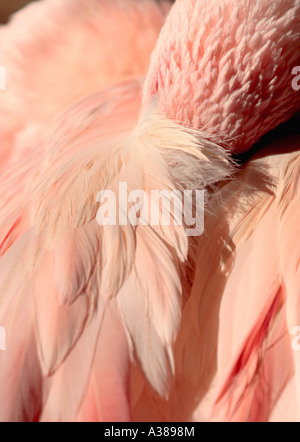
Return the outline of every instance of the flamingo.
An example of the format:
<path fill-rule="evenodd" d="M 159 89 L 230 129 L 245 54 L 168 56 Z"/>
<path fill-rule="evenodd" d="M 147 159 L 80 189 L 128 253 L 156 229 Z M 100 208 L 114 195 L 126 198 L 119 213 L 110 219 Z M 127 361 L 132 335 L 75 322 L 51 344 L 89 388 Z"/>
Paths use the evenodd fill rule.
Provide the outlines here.
<path fill-rule="evenodd" d="M 1 92 L 1 112 L 0 325 L 6 330 L 6 352 L 0 352 L 0 421 L 188 421 L 260 421 L 299 420 L 299 354 L 293 349 L 292 334 L 299 324 L 299 137 L 290 133 L 269 139 L 265 135 L 299 112 L 300 94 L 292 87 L 294 67 L 300 65 L 300 4 L 298 0 L 212 0 L 177 0 L 173 6 L 168 2 L 125 0 L 43 0 L 20 11 L 9 24 L 0 28 L 0 64 L 6 68 L 7 90 Z M 99 190 L 112 190 L 122 205 L 118 183 L 127 182 L 128 190 L 141 189 L 149 196 L 153 190 L 206 190 L 204 235 L 189 239 L 183 225 L 98 225 L 97 218 Z M 171 218 L 175 219 L 175 209 L 170 207 Z"/>

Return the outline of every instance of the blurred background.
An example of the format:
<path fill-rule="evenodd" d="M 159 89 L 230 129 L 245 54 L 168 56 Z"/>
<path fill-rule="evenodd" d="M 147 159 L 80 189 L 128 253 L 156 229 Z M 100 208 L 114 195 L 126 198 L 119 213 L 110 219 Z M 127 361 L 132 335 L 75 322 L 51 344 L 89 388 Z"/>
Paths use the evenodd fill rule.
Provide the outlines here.
<path fill-rule="evenodd" d="M 14 12 L 21 8 L 27 4 L 32 2 L 32 0 L 0 0 L 0 23 L 6 23 L 7 21 L 9 16 Z"/>
<path fill-rule="evenodd" d="M 39 1 L 37 0 L 0 0 L 0 23 L 6 23 L 10 15 L 27 4 L 32 2 L 33 1 Z M 173 2 L 176 0 L 171 0 L 169 1 Z M 155 0 L 158 1 L 160 0 Z"/>

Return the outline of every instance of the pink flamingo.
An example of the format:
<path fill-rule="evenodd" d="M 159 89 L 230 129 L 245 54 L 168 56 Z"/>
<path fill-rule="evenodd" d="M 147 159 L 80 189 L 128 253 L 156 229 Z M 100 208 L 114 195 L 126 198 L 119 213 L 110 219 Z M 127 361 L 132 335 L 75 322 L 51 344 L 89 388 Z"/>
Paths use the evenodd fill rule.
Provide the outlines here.
<path fill-rule="evenodd" d="M 218 420 L 257 421 L 299 419 L 299 354 L 292 349 L 293 327 L 300 325 L 297 307 L 299 296 L 299 138 L 289 136 L 270 143 L 243 167 L 235 166 L 231 157 L 247 151 L 264 135 L 299 111 L 300 95 L 292 86 L 292 69 L 300 64 L 300 3 L 296 0 L 259 1 L 245 0 L 176 0 L 158 37 L 158 33 L 171 6 L 167 2 L 157 5 L 152 0 L 134 1 L 83 0 L 71 1 L 46 0 L 25 9 L 0 31 L 3 47 L 0 62 L 7 70 L 7 91 L 1 94 L 0 132 L 2 149 L 0 248 L 0 324 L 7 330 L 7 351 L 0 353 L 0 420 L 5 421 L 127 421 L 131 420 L 184 421 Z M 188 239 L 183 226 L 97 225 L 97 193 L 104 188 L 118 193 L 118 182 L 126 180 L 129 190 L 207 189 L 205 232 L 200 238 Z M 146 73 L 150 53 L 156 42 L 145 82 L 141 76 Z M 35 24 L 45 23 L 42 33 Z"/>

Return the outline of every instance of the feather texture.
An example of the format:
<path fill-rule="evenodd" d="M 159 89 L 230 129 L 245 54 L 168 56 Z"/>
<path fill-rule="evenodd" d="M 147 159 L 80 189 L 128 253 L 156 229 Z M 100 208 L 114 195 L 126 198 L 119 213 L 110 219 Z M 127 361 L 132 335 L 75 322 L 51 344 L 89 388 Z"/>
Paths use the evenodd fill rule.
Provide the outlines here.
<path fill-rule="evenodd" d="M 7 28 L 0 28 L 3 39 L 2 57 L 8 68 L 8 79 L 15 82 L 0 105 L 4 117 L 0 124 L 3 167 L 11 166 L 0 177 L 0 323 L 7 331 L 7 353 L 0 353 L 0 379 L 5 384 L 0 398 L 0 420 L 19 421 L 139 420 L 144 417 L 167 421 L 180 420 L 266 421 L 276 418 L 282 400 L 298 403 L 300 391 L 292 392 L 300 368 L 298 355 L 292 351 L 290 336 L 298 322 L 299 280 L 298 214 L 299 210 L 299 140 L 283 139 L 284 154 L 273 155 L 274 145 L 238 169 L 230 154 L 246 151 L 265 133 L 290 117 L 299 108 L 299 98 L 290 84 L 290 64 L 299 62 L 299 2 L 295 0 L 259 1 L 177 1 L 169 15 L 154 52 L 145 85 L 140 75 L 145 73 L 150 53 L 169 7 L 167 2 L 159 6 L 150 0 L 124 2 L 103 0 L 71 1 L 45 0 L 18 14 Z M 154 191 L 171 192 L 206 189 L 205 231 L 201 237 L 189 239 L 185 223 L 178 223 L 177 204 L 168 207 L 169 224 L 151 222 L 152 209 L 162 216 L 160 201 L 152 197 Z M 124 222 L 101 224 L 102 191 L 110 192 Z M 128 210 L 129 196 L 136 189 L 146 195 L 148 213 L 140 206 L 141 221 L 135 224 Z M 45 24 L 45 32 L 29 31 L 39 20 Z M 29 61 L 36 78 L 27 76 Z M 108 17 L 117 25 L 118 31 L 110 27 Z M 79 79 L 71 85 L 75 70 Z M 126 183 L 126 191 L 121 190 L 120 183 Z"/>

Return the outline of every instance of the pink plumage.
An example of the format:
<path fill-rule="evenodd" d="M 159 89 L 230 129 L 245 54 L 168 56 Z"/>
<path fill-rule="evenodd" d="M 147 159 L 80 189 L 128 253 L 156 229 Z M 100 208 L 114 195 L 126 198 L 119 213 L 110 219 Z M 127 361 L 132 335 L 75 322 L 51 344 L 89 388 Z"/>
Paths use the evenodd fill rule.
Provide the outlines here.
<path fill-rule="evenodd" d="M 188 126 L 207 131 L 209 135 L 217 137 L 228 146 L 229 150 L 238 153 L 249 149 L 261 136 L 292 116 L 299 107 L 300 99 L 291 86 L 291 72 L 293 67 L 300 65 L 299 39 L 300 25 L 299 1 L 279 0 L 272 3 L 268 0 L 256 1 L 190 0 L 192 1 L 178 0 L 175 5 L 161 33 L 153 55 L 146 82 L 144 93 L 145 103 L 154 95 L 158 95 L 158 110 Z"/>
<path fill-rule="evenodd" d="M 177 0 L 173 6 L 166 2 L 127 0 L 44 0 L 19 12 L 7 26 L 0 28 L 0 64 L 6 67 L 7 90 L 0 94 L 1 185 L 0 232 L 0 324 L 7 332 L 6 352 L 0 352 L 0 421 L 260 421 L 299 420 L 299 355 L 292 346 L 292 336 L 299 323 L 299 137 L 285 134 L 278 140 L 264 141 L 260 151 L 241 167 L 231 157 L 249 150 L 262 136 L 293 116 L 300 108 L 300 94 L 292 86 L 294 66 L 300 65 L 300 4 L 298 0 L 259 1 Z M 119 182 L 127 182 L 128 192 L 141 188 L 149 198 L 153 190 L 164 191 L 207 189 L 204 235 L 188 239 L 183 225 L 98 225 L 97 220 L 99 190 L 110 190 L 120 202 Z M 170 207 L 170 217 L 175 220 L 175 209 Z"/>

